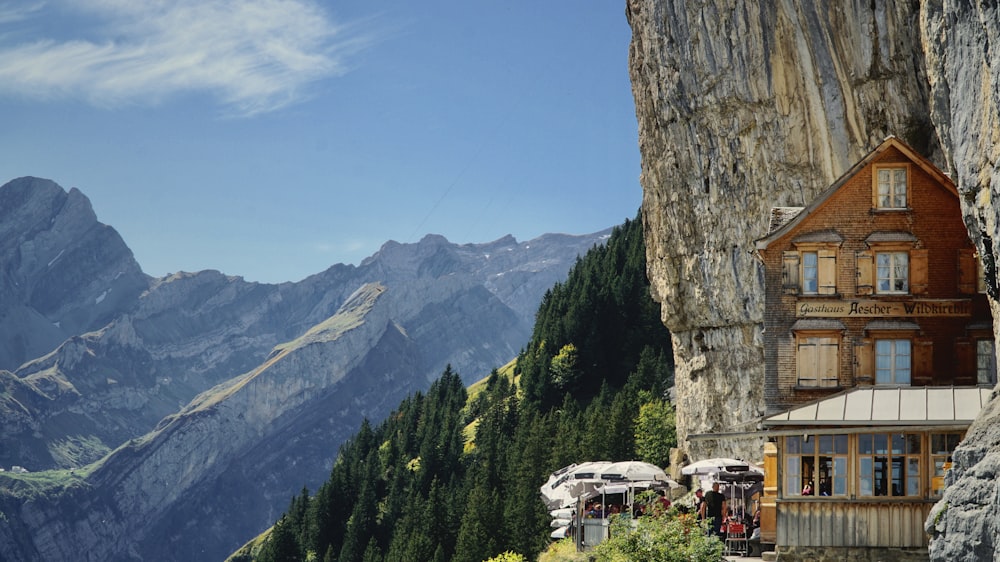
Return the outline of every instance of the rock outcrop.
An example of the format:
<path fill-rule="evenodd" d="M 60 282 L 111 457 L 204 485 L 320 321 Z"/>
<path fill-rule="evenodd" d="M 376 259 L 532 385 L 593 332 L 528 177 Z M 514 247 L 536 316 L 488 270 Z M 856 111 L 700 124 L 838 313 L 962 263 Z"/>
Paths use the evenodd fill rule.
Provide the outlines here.
<path fill-rule="evenodd" d="M 994 1 L 845 2 L 827 3 L 627 0 L 627 13 L 633 32 L 630 63 L 642 155 L 643 215 L 647 240 L 648 270 L 655 298 L 661 302 L 663 320 L 672 333 L 676 365 L 678 436 L 690 454 L 698 456 L 730 455 L 758 458 L 761 450 L 756 440 L 700 440 L 696 434 L 752 430 L 763 411 L 763 373 L 760 331 L 762 312 L 762 269 L 753 255 L 753 240 L 765 234 L 770 207 L 804 205 L 890 133 L 900 137 L 954 177 L 962 195 L 967 226 L 984 259 L 994 300 L 998 295 L 995 268 L 1000 207 L 992 199 L 1000 184 L 1000 12 Z M 950 476 L 955 488 L 946 493 L 933 526 L 932 556 L 939 560 L 980 559 L 1000 556 L 1000 545 L 990 517 L 967 516 L 970 512 L 995 513 L 1000 506 L 993 476 L 1000 470 L 998 409 L 987 408 L 963 445 Z M 979 544 L 975 555 L 967 543 Z"/>
<path fill-rule="evenodd" d="M 123 243 L 83 260 L 58 244 L 76 245 L 91 231 L 112 231 L 84 212 L 75 236 L 65 238 L 40 209 L 91 208 L 79 191 L 67 193 L 50 181 L 27 178 L 0 187 L 0 199 L 17 210 L 0 239 L 15 250 L 0 255 L 0 272 L 18 272 L 16 290 L 5 286 L 12 303 L 62 330 L 54 335 L 23 325 L 23 337 L 42 352 L 14 368 L 0 371 L 0 466 L 70 469 L 54 487 L 20 490 L 17 478 L 0 478 L 0 511 L 9 523 L 0 527 L 0 559 L 33 560 L 69 559 L 81 551 L 94 560 L 218 560 L 273 522 L 303 485 L 315 487 L 326 478 L 340 442 L 355 432 L 363 419 L 380 420 L 407 394 L 425 387 L 449 365 L 470 382 L 512 359 L 529 338 L 535 311 L 545 290 L 564 277 L 578 256 L 605 239 L 607 232 L 584 236 L 546 235 L 521 244 L 510 236 L 487 244 L 454 245 L 440 236 L 428 236 L 415 245 L 389 242 L 359 266 L 337 265 L 297 283 L 257 284 L 211 270 L 150 279 L 135 268 L 128 277 L 141 281 L 127 299 L 110 299 L 109 294 L 127 294 L 118 285 L 101 300 L 94 296 L 92 277 L 123 279 L 121 256 L 132 257 Z M 45 271 L 66 258 L 69 271 L 78 266 L 89 272 L 61 286 L 62 301 L 32 301 Z M 25 265 L 26 248 L 35 248 L 31 268 Z"/>
<path fill-rule="evenodd" d="M 67 337 L 101 328 L 147 288 L 149 281 L 116 231 L 98 222 L 88 199 L 76 188 L 67 192 L 50 180 L 26 177 L 11 181 L 0 188 L 0 369 L 12 370 L 26 361 L 48 352 Z"/>

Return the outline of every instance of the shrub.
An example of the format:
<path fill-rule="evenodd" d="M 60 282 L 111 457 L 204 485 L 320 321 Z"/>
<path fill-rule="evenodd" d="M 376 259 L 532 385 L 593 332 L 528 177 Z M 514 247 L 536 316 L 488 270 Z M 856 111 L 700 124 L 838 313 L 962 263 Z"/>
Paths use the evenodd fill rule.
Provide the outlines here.
<path fill-rule="evenodd" d="M 693 516 L 669 512 L 665 515 L 657 517 L 645 516 L 636 520 L 620 519 L 612 524 L 611 537 L 593 550 L 599 562 L 627 562 L 639 560 L 646 562 L 716 562 L 721 559 L 724 546 L 721 540 L 714 536 L 708 536 L 705 524 L 698 522 Z"/>

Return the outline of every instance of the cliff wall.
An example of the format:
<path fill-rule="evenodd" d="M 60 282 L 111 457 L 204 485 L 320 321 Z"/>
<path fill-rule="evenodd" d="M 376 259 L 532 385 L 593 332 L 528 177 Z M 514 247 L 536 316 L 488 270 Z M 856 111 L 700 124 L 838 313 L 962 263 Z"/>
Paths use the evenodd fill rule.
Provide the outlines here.
<path fill-rule="evenodd" d="M 789 2 L 628 0 L 626 10 L 633 31 L 630 64 L 642 157 L 643 216 L 647 240 L 648 271 L 655 298 L 661 303 L 663 320 L 672 333 L 676 365 L 678 437 L 690 456 L 723 455 L 759 459 L 761 443 L 756 439 L 712 441 L 697 434 L 753 430 L 763 412 L 762 303 L 762 267 L 753 255 L 753 240 L 765 234 L 771 206 L 803 206 L 891 133 L 900 137 L 956 179 L 970 235 L 984 257 L 994 298 L 998 296 L 993 268 L 1000 211 L 991 199 L 1000 185 L 1000 128 L 997 121 L 1000 89 L 1000 13 L 995 2 L 946 3 L 940 0 L 884 2 Z M 995 408 L 987 408 L 963 445 L 950 478 L 958 485 L 943 498 L 950 506 L 938 517 L 931 554 L 937 559 L 988 559 L 1000 551 L 988 514 L 1000 507 L 995 487 L 1000 439 Z M 986 558 L 978 558 L 962 545 L 975 538 Z"/>

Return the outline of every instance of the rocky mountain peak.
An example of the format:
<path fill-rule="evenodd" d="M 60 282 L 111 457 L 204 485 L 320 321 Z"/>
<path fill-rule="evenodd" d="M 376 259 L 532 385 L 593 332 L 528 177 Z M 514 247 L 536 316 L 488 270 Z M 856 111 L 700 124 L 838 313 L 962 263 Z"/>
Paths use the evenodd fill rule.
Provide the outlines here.
<path fill-rule="evenodd" d="M 89 200 L 77 188 L 67 192 L 50 180 L 24 176 L 0 187 L 0 364 L 0 368 L 13 369 L 26 360 L 46 352 L 70 335 L 100 328 L 122 309 L 131 306 L 148 285 L 148 281 L 127 246 L 114 229 L 98 222 Z"/>
<path fill-rule="evenodd" d="M 313 488 L 327 476 L 340 442 L 355 432 L 363 419 L 380 420 L 409 393 L 426 388 L 448 365 L 470 382 L 511 360 L 529 339 L 532 319 L 545 290 L 566 276 L 576 257 L 603 239 L 603 234 L 538 239 L 520 244 L 510 236 L 489 244 L 456 245 L 434 234 L 413 245 L 389 242 L 358 267 L 339 264 L 296 283 L 260 284 L 211 270 L 147 279 L 114 229 L 97 222 L 88 200 L 79 190 L 65 191 L 52 182 L 29 177 L 1 186 L 0 276 L 0 351 L 9 368 L 0 363 L 0 466 L 21 465 L 34 471 L 52 468 L 74 469 L 66 485 L 37 502 L 0 492 L 0 509 L 14 525 L 0 527 L 0 558 L 24 560 L 71 559 L 83 549 L 91 559 L 217 560 L 269 525 L 303 484 Z"/>

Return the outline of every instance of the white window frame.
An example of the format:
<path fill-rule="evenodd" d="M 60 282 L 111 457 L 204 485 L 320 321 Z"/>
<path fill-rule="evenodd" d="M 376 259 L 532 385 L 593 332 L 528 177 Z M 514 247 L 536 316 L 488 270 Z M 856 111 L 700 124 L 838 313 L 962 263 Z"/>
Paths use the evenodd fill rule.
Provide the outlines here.
<path fill-rule="evenodd" d="M 909 294 L 910 288 L 909 279 L 910 275 L 909 268 L 909 252 L 903 251 L 881 251 L 875 253 L 875 294 Z M 902 288 L 896 288 L 900 281 L 902 281 Z M 883 263 L 885 259 L 888 263 Z M 885 282 L 885 288 L 882 287 Z"/>
<path fill-rule="evenodd" d="M 819 255 L 817 251 L 804 251 L 800 253 L 801 265 L 801 289 L 803 294 L 814 295 L 819 293 Z M 809 262 L 811 258 L 812 263 Z"/>
<path fill-rule="evenodd" d="M 875 385 L 911 385 L 913 370 L 913 340 L 906 338 L 876 338 L 874 342 L 875 366 Z M 900 350 L 902 342 L 906 344 L 905 354 Z M 905 368 L 897 363 L 905 359 Z M 902 375 L 905 369 L 906 376 L 904 381 Z"/>
<path fill-rule="evenodd" d="M 909 198 L 909 171 L 907 166 L 877 166 L 874 171 L 874 184 L 876 208 L 881 209 L 907 209 Z"/>

